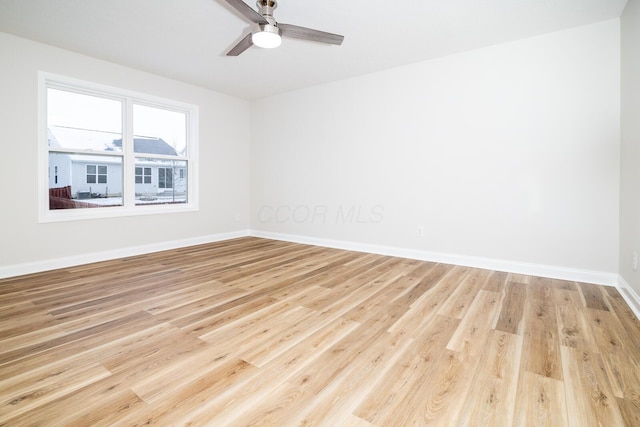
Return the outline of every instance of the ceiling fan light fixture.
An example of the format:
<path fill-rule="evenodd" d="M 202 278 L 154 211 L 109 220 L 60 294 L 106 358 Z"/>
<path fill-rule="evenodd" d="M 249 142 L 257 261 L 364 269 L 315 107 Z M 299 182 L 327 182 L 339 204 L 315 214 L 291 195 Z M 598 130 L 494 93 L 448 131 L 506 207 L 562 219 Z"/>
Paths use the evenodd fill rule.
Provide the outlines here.
<path fill-rule="evenodd" d="M 257 0 L 258 12 L 246 4 L 244 0 L 224 0 L 231 6 L 253 24 L 250 33 L 247 34 L 226 53 L 226 56 L 235 57 L 241 54 L 254 45 L 263 48 L 274 48 L 281 45 L 281 36 L 329 44 L 338 45 L 342 44 L 344 36 L 339 35 L 300 26 L 283 23 L 278 23 L 273 16 L 273 12 L 277 6 L 277 0 Z"/>
<path fill-rule="evenodd" d="M 264 48 L 274 48 L 279 47 L 282 41 L 279 28 L 273 25 L 259 25 L 260 30 L 252 33 L 252 40 L 253 44 L 259 47 Z"/>

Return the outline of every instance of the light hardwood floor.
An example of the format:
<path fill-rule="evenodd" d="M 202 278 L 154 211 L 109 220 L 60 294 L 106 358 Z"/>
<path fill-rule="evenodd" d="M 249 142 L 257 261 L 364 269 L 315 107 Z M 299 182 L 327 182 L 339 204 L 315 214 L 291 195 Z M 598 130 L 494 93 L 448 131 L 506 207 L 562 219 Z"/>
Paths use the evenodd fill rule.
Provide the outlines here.
<path fill-rule="evenodd" d="M 0 281 L 0 425 L 16 426 L 173 425 L 248 425 L 407 426 L 411 425 L 562 426 L 640 426 L 640 324 L 614 288 L 252 238 L 240 239 L 71 268 Z"/>

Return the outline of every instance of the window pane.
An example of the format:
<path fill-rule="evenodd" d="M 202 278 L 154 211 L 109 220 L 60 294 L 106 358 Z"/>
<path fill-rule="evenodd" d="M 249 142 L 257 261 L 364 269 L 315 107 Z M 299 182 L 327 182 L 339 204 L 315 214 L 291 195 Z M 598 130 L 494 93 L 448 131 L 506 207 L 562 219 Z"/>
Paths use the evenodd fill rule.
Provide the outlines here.
<path fill-rule="evenodd" d="M 122 185 L 123 179 L 122 158 L 118 156 L 97 156 L 50 152 L 49 157 L 49 167 L 51 171 L 58 171 L 57 175 L 58 183 L 52 174 L 49 179 L 49 209 L 69 209 L 114 206 L 122 206 Z M 87 174 L 91 170 L 96 171 L 102 167 L 107 174 Z"/>
<path fill-rule="evenodd" d="M 50 149 L 58 148 L 122 152 L 122 103 L 119 101 L 54 89 L 47 89 L 47 117 L 48 145 Z"/>
<path fill-rule="evenodd" d="M 157 108 L 139 105 L 134 105 L 133 109 L 134 119 L 133 127 L 134 133 L 134 151 L 138 153 L 168 155 L 186 156 L 186 131 L 187 115 L 184 113 Z"/>
<path fill-rule="evenodd" d="M 159 188 L 164 188 L 165 186 L 164 168 L 159 168 L 158 171 L 158 184 Z"/>
<path fill-rule="evenodd" d="M 165 171 L 165 188 L 170 189 L 174 188 L 173 187 L 173 168 L 166 168 Z"/>
<path fill-rule="evenodd" d="M 107 172 L 107 166 L 98 166 L 98 174 L 106 174 Z"/>
<path fill-rule="evenodd" d="M 145 176 L 143 184 L 136 182 L 135 189 L 135 193 L 136 205 L 151 204 L 162 204 L 183 203 L 187 203 L 187 195 L 188 183 L 186 170 L 187 166 L 187 161 L 162 160 L 147 158 L 136 158 L 136 167 L 144 167 Z M 180 168 L 185 170 L 181 178 L 177 172 Z M 152 176 L 157 177 L 157 182 L 153 183 Z M 150 176 L 146 175 L 148 170 Z"/>
<path fill-rule="evenodd" d="M 87 174 L 96 174 L 96 166 L 94 165 L 87 165 Z"/>

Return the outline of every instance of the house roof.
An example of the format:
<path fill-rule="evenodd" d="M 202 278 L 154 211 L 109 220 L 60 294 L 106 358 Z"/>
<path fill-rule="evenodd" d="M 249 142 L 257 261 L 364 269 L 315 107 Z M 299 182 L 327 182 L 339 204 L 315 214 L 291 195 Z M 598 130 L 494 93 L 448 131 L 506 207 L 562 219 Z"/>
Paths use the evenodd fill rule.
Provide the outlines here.
<path fill-rule="evenodd" d="M 137 153 L 156 154 L 161 155 L 170 155 L 174 156 L 178 154 L 174 148 L 170 146 L 167 142 L 160 138 L 138 137 L 134 137 L 134 152 Z M 113 141 L 115 145 L 121 148 L 122 144 L 122 139 L 118 139 Z"/>
<path fill-rule="evenodd" d="M 48 139 L 49 147 L 98 151 L 107 151 L 122 152 L 122 138 L 120 134 L 82 129 L 57 126 L 50 126 L 48 129 Z M 141 137 L 134 137 L 134 153 L 157 155 L 169 155 L 174 156 L 179 155 L 174 148 L 161 138 Z"/>

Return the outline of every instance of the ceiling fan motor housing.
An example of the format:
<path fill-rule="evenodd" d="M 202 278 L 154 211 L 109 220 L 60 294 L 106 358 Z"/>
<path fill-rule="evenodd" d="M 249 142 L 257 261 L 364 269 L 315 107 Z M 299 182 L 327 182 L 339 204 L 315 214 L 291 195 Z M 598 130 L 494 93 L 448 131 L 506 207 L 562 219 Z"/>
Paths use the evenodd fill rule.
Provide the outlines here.
<path fill-rule="evenodd" d="M 277 7 L 277 1 L 273 0 L 259 0 L 255 3 L 259 9 L 259 13 L 273 26 L 278 24 L 273 16 L 273 12 Z"/>

